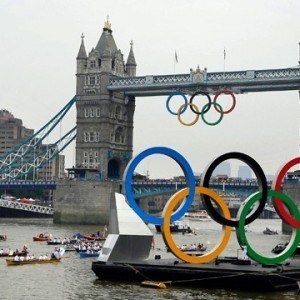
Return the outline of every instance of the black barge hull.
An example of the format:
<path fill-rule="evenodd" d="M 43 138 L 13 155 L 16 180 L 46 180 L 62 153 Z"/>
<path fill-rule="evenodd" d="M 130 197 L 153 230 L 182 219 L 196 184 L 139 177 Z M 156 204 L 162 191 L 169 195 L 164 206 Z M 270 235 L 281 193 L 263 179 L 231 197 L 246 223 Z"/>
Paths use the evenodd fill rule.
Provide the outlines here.
<path fill-rule="evenodd" d="M 141 282 L 149 279 L 176 286 L 190 286 L 217 289 L 249 290 L 259 292 L 284 291 L 299 289 L 296 279 L 300 279 L 300 266 L 295 268 L 290 268 L 285 271 L 277 266 L 265 268 L 260 265 L 247 265 L 215 263 L 200 265 L 182 263 L 166 260 L 154 260 L 140 263 L 135 262 L 113 263 L 93 262 L 92 269 L 97 276 L 102 280 L 136 282 Z"/>

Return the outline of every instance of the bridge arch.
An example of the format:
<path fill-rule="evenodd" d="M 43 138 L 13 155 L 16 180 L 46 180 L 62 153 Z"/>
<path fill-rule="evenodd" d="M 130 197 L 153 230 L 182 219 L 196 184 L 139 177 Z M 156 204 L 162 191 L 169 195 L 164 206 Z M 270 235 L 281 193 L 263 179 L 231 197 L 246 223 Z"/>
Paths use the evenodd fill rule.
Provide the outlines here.
<path fill-rule="evenodd" d="M 120 161 L 114 158 L 110 160 L 109 160 L 108 164 L 107 177 L 109 178 L 113 178 L 115 179 L 120 178 L 120 165 L 121 165 Z"/>

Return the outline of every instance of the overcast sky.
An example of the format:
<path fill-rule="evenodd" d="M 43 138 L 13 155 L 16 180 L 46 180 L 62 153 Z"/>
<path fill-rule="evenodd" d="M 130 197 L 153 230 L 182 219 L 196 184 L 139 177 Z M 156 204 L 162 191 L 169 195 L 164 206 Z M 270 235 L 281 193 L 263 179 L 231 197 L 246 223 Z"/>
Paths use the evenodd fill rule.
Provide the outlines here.
<path fill-rule="evenodd" d="M 108 13 L 116 43 L 127 59 L 130 40 L 134 40 L 134 51 L 137 64 L 137 75 L 174 74 L 174 52 L 178 55 L 175 73 L 189 73 L 190 68 L 207 67 L 208 72 L 223 71 L 223 52 L 226 48 L 226 70 L 271 69 L 297 66 L 299 58 L 298 43 L 300 39 L 300 1 L 258 0 L 244 1 L 158 0 L 146 1 L 136 0 L 102 1 L 98 0 L 46 1 L 22 1 L 0 0 L 0 62 L 0 108 L 8 109 L 14 116 L 23 120 L 25 126 L 37 130 L 61 109 L 75 94 L 75 83 L 76 57 L 80 44 L 80 36 L 84 31 L 86 48 L 88 52 L 97 44 Z M 176 118 L 168 113 L 165 107 L 166 97 L 136 98 L 134 142 L 134 154 L 148 147 L 159 145 L 172 147 L 186 157 L 195 172 L 201 172 L 213 158 L 229 151 L 240 151 L 249 154 L 260 163 L 266 174 L 274 174 L 283 163 L 299 155 L 299 122 L 300 112 L 298 91 L 237 95 L 237 104 L 235 110 L 224 118 L 219 125 L 211 127 L 199 122 L 194 127 L 185 127 L 179 124 Z M 142 172 L 148 169 L 151 177 L 171 177 L 179 172 L 177 166 L 169 160 L 156 158 L 145 162 L 139 167 Z M 64 132 L 75 125 L 75 107 L 61 127 Z M 65 151 L 67 168 L 73 165 L 73 146 Z M 47 142 L 55 141 L 53 136 Z"/>

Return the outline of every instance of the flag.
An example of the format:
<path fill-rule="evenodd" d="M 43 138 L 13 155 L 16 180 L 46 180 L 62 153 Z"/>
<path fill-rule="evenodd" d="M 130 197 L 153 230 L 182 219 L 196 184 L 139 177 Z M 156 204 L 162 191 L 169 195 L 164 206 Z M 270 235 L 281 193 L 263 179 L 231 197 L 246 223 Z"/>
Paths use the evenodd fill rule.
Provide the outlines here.
<path fill-rule="evenodd" d="M 175 62 L 178 63 L 178 61 L 177 52 L 175 50 Z"/>
<path fill-rule="evenodd" d="M 226 58 L 226 52 L 224 47 L 224 61 Z"/>

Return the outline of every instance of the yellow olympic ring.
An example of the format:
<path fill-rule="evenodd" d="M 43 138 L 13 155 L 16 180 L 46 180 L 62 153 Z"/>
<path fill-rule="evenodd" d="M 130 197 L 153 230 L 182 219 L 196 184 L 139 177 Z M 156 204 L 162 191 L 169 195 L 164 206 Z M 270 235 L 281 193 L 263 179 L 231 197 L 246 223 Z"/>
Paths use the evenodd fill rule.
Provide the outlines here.
<path fill-rule="evenodd" d="M 178 110 L 177 117 L 179 122 L 183 125 L 187 126 L 191 126 L 195 124 L 198 120 L 200 115 L 198 114 L 196 114 L 196 117 L 194 121 L 190 123 L 186 123 L 181 120 L 181 116 L 182 110 L 184 107 L 187 107 L 186 104 L 184 104 L 180 106 Z M 188 103 L 187 105 L 192 107 L 196 110 L 195 111 L 199 113 L 199 109 L 198 108 L 195 104 L 191 103 Z"/>
<path fill-rule="evenodd" d="M 220 243 L 214 247 L 211 251 L 199 257 L 194 257 L 187 254 L 183 252 L 178 248 L 173 239 L 170 230 L 170 222 L 172 213 L 175 207 L 179 202 L 181 200 L 189 194 L 189 190 L 190 189 L 186 188 L 179 191 L 172 196 L 168 201 L 163 211 L 163 217 L 162 234 L 165 244 L 176 257 L 186 262 L 196 264 L 207 263 L 211 261 L 217 257 L 225 248 L 228 244 L 232 228 L 228 226 L 223 225 L 223 234 L 220 240 Z M 204 187 L 196 187 L 195 192 L 199 194 L 204 194 L 210 197 L 220 208 L 225 218 L 231 218 L 229 209 L 226 204 L 222 197 L 212 190 Z"/>

